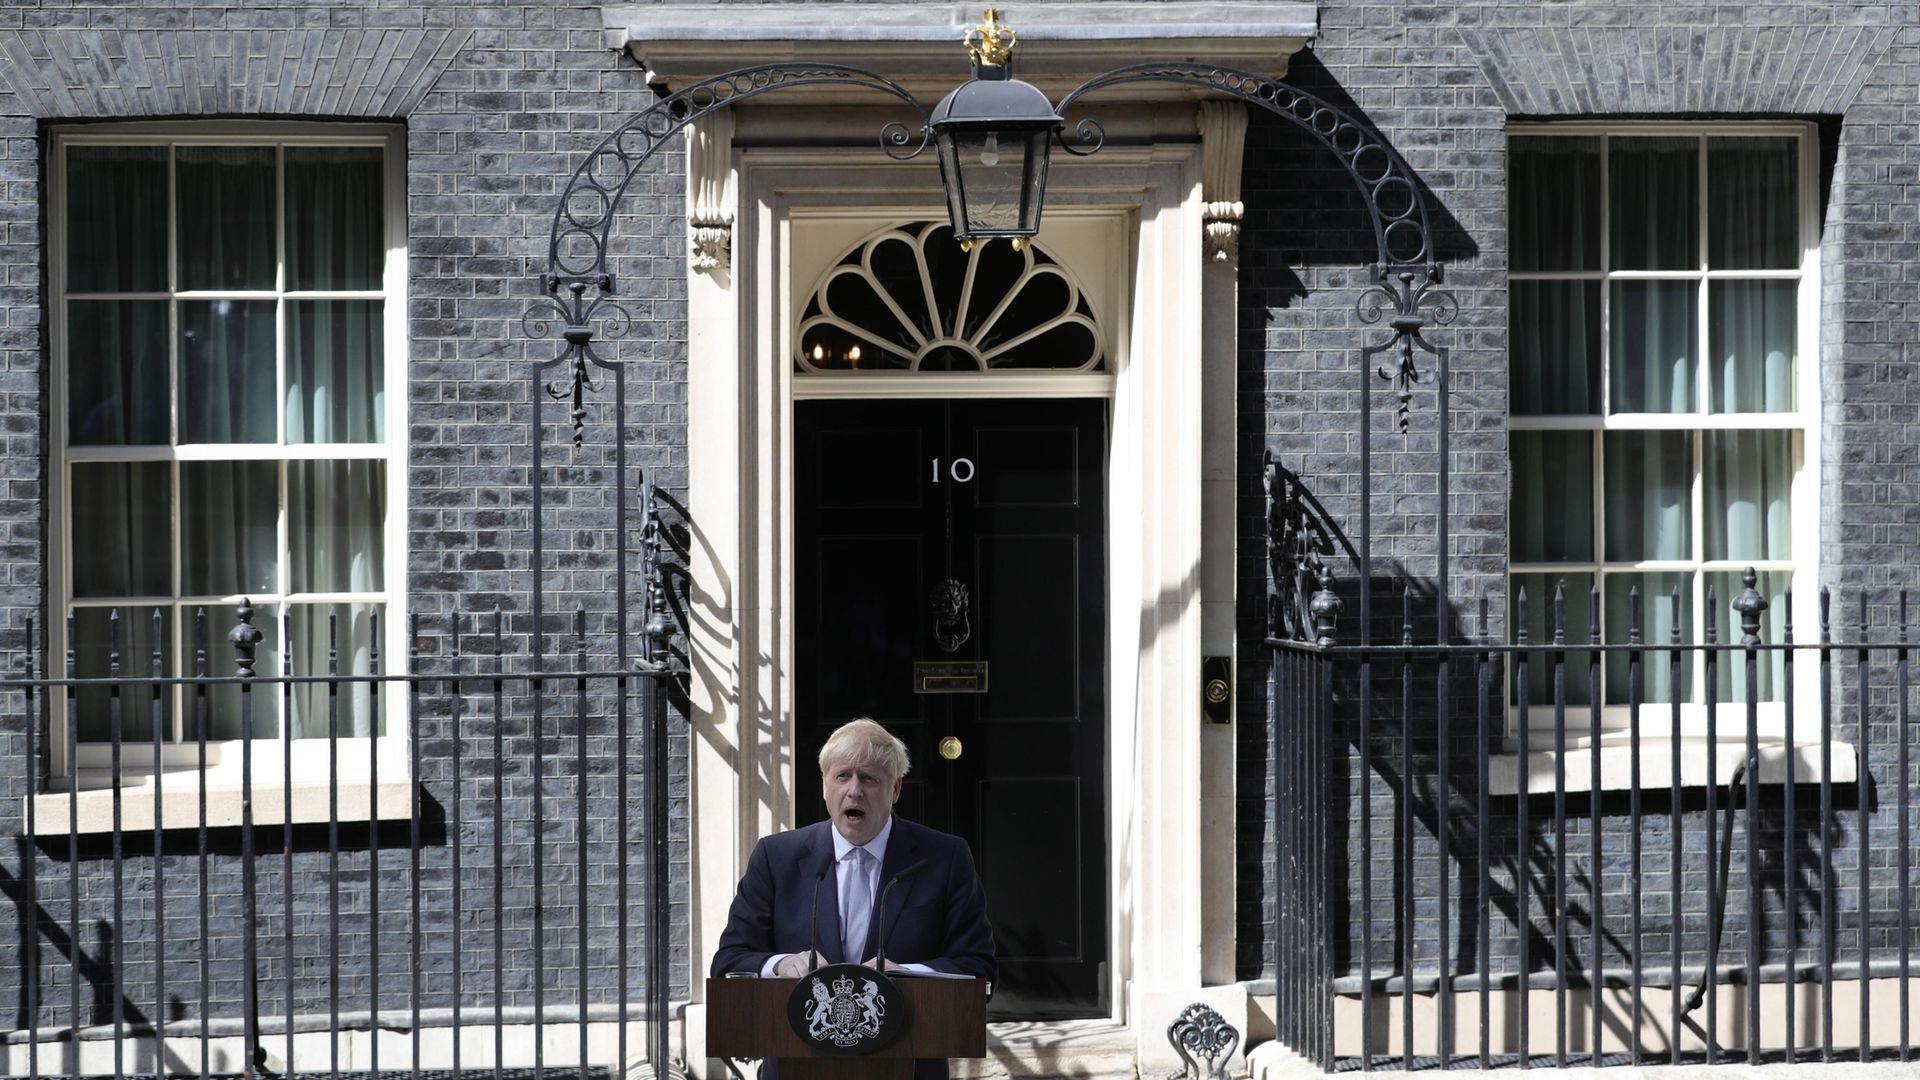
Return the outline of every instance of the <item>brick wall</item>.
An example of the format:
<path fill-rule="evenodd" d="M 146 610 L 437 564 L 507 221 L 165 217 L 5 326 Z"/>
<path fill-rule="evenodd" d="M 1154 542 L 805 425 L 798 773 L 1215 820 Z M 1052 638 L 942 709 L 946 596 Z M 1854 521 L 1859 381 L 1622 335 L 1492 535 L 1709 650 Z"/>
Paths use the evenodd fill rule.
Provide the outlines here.
<path fill-rule="evenodd" d="M 1850 595 L 1868 589 L 1868 624 L 1885 629 L 1895 622 L 1896 589 L 1915 580 L 1911 473 L 1917 429 L 1910 379 L 1920 295 L 1916 130 L 1920 45 L 1914 6 L 1807 3 L 1738 6 L 1569 3 L 1322 4 L 1315 48 L 1297 60 L 1291 78 L 1373 123 L 1409 161 L 1432 197 L 1460 320 L 1428 335 L 1455 350 L 1452 554 L 1456 635 L 1478 631 L 1478 598 L 1491 598 L 1491 637 L 1501 640 L 1507 513 L 1505 460 L 1504 125 L 1512 119 L 1784 117 L 1822 121 L 1831 143 L 1823 170 L 1820 356 L 1823 419 L 1821 580 L 1850 598 L 1834 616 L 1841 636 L 1858 621 Z M 1365 225 L 1335 166 L 1291 125 L 1257 115 L 1249 140 L 1242 266 L 1242 462 L 1257 462 L 1264 447 L 1301 475 L 1351 534 L 1357 527 L 1357 345 L 1372 340 L 1352 317 Z M 1400 581 L 1430 597 L 1434 564 L 1434 401 L 1429 384 L 1416 393 L 1412 434 L 1392 433 L 1385 385 L 1374 394 L 1374 569 L 1376 593 L 1388 596 L 1374 640 L 1398 639 Z M 1270 762 L 1261 667 L 1249 663 L 1242 700 L 1239 965 L 1244 978 L 1271 974 Z M 1392 786 L 1344 757 L 1334 764 L 1344 852 L 1359 840 L 1357 784 L 1373 786 L 1374 910 L 1360 913 L 1348 862 L 1345 927 L 1336 928 L 1336 968 L 1353 971 L 1361 919 L 1372 918 L 1378 974 L 1394 941 Z M 1893 945 L 1895 812 L 1894 703 L 1881 694 L 1867 712 L 1872 751 L 1866 766 L 1883 793 L 1869 818 L 1872 871 L 1870 944 Z M 1257 655 L 1263 586 L 1260 477 L 1243 469 L 1243 655 Z M 1417 965 L 1432 970 L 1438 933 L 1430 920 L 1437 863 L 1431 812 L 1423 812 L 1411 841 L 1423 869 L 1415 902 Z M 1704 940 L 1706 871 L 1696 850 L 1680 868 L 1686 947 L 1695 957 Z M 1377 761 L 1397 763 L 1401 722 L 1390 703 L 1380 717 Z M 1626 911 L 1622 867 L 1606 865 L 1610 925 Z M 1724 958 L 1743 955 L 1739 866 Z M 1830 826 L 1843 864 L 1857 841 L 1851 809 Z M 1496 800 L 1495 842 L 1514 843 L 1513 799 Z M 1610 844 L 1622 844 L 1631 820 L 1609 804 L 1601 822 Z M 1345 566 L 1343 639 L 1359 634 L 1350 567 Z M 1494 911 L 1495 966 L 1514 935 L 1506 911 Z M 1664 818 L 1647 818 L 1641 832 L 1650 851 L 1666 843 Z M 1696 807 L 1679 819 L 1695 844 L 1709 824 Z M 1860 713 L 1842 687 L 1836 723 L 1850 727 Z M 1585 851 L 1586 818 L 1571 822 L 1571 850 Z M 1434 739 L 1423 733 L 1414 748 L 1431 773 Z M 1476 868 L 1456 862 L 1455 899 Z M 1431 640 L 1432 616 L 1416 615 L 1416 639 Z M 1650 909 L 1645 931 L 1665 933 L 1664 915 Z M 1495 887 L 1511 887 L 1512 867 L 1498 866 Z M 1770 896 L 1771 925 L 1780 926 L 1779 896 Z M 1655 875 L 1647 887 L 1668 889 L 1674 879 Z M 1353 687 L 1340 713 L 1351 725 Z M 1590 950 L 1577 930 L 1576 956 Z"/>
<path fill-rule="evenodd" d="M 546 652 L 572 654 L 575 608 L 587 612 L 590 649 L 610 649 L 613 551 L 611 377 L 594 397 L 584 448 L 568 448 L 567 405 L 546 399 L 535 380 L 564 380 L 558 340 L 529 340 L 521 316 L 538 297 L 555 197 L 584 153 L 617 123 L 656 100 L 632 60 L 606 47 L 597 6 L 538 2 L 16 3 L 0 12 L 0 262 L 0 351 L 6 492 L 0 496 L 0 639 L 10 671 L 24 664 L 26 618 L 42 618 L 46 385 L 43 322 L 41 155 L 46 124 L 99 119 L 292 118 L 377 120 L 405 125 L 408 238 L 408 608 L 421 619 L 416 673 L 451 673 L 456 632 L 470 673 L 491 662 L 491 609 L 503 610 L 508 671 L 528 669 L 533 602 L 531 437 L 537 400 L 544 431 Z M 449 952 L 463 948 L 468 1002 L 492 1002 L 493 806 L 505 804 L 502 922 L 510 967 L 504 1004 L 530 1005 L 533 909 L 544 910 L 548 1001 L 574 1001 L 579 983 L 576 794 L 586 784 L 592 1002 L 614 1001 L 614 823 L 618 804 L 628 803 L 635 925 L 626 962 L 634 999 L 645 982 L 637 867 L 646 854 L 636 776 L 616 785 L 614 716 L 604 684 L 596 685 L 586 725 L 587 775 L 575 764 L 581 731 L 570 686 L 550 694 L 540 730 L 548 831 L 545 896 L 532 891 L 532 703 L 524 685 L 508 688 L 504 789 L 494 787 L 490 684 L 476 684 L 462 709 L 462 820 L 449 827 L 451 732 L 445 686 L 424 686 L 414 712 L 428 835 L 420 856 L 425 1008 L 452 1005 Z M 623 367 L 633 493 L 642 469 L 671 493 L 685 488 L 683 170 L 674 141 L 634 182 L 617 229 L 615 271 L 638 332 L 601 353 Z M 405 825 L 381 830 L 377 867 L 365 828 L 347 827 L 340 838 L 342 1008 L 365 1009 L 377 953 L 383 1009 L 409 1006 L 412 860 Z M 302 956 L 290 974 L 278 955 L 286 881 L 279 857 L 261 863 L 264 992 L 275 1012 L 290 978 L 300 1012 L 326 1009 L 332 902 L 325 889 L 330 843 L 323 827 L 293 837 L 294 925 Z M 42 1022 L 68 1023 L 68 868 L 65 846 L 8 841 L 0 865 L 24 939 L 31 929 L 18 885 L 33 858 L 43 938 Z M 105 840 L 77 852 L 83 1023 L 105 1022 L 112 993 L 104 968 L 114 892 Z M 237 834 L 214 832 L 212 1015 L 236 1016 L 239 993 Z M 152 860 L 133 837 L 124 895 L 128 1017 L 152 1015 Z M 0 828 L 17 837 L 30 778 L 23 711 L 16 697 L 0 722 Z M 169 940 L 198 940 L 195 836 L 169 836 L 164 860 Z M 670 714 L 672 915 L 682 941 L 687 891 L 685 724 Z M 167 972 L 177 1018 L 199 1015 L 198 969 L 178 961 Z M 450 924 L 449 856 L 458 843 L 466 866 L 465 924 Z M 0 998 L 23 1011 L 23 964 L 0 966 Z M 368 881 L 380 881 L 380 935 L 368 933 Z M 688 986 L 687 957 L 670 957 L 676 997 Z M 637 773 L 642 725 L 632 716 L 630 752 Z"/>

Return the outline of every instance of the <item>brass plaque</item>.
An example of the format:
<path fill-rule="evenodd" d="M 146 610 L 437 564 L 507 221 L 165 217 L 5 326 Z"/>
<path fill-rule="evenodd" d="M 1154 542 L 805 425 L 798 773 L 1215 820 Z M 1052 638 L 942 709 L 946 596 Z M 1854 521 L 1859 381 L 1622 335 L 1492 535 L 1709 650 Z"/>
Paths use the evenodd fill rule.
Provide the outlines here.
<path fill-rule="evenodd" d="M 952 693 L 986 693 L 988 689 L 988 663 L 984 661 L 957 662 L 953 661 L 921 661 L 914 664 L 914 693 L 919 694 Z"/>

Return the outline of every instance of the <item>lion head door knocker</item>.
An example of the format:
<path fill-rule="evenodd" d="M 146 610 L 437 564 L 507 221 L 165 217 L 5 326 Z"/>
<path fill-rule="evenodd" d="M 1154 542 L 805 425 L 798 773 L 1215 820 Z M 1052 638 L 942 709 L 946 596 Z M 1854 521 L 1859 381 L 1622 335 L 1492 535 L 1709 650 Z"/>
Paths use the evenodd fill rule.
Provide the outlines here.
<path fill-rule="evenodd" d="M 929 604 L 933 617 L 932 636 L 941 649 L 950 654 L 956 652 L 970 637 L 968 586 L 954 579 L 947 579 L 935 585 L 930 595 Z"/>

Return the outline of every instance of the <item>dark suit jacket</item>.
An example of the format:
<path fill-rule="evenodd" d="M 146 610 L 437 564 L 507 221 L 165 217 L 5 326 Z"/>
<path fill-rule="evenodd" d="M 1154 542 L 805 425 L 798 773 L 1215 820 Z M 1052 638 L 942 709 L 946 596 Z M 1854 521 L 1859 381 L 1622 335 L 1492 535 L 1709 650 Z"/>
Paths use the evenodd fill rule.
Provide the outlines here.
<path fill-rule="evenodd" d="M 856 957 L 843 956 L 831 820 L 763 838 L 755 845 L 738 888 L 710 971 L 715 977 L 731 972 L 759 972 L 771 954 L 805 952 L 817 936 L 818 948 L 828 962 L 860 962 L 875 955 L 880 933 L 885 932 L 888 961 L 923 963 L 937 970 L 993 979 L 997 973 L 984 896 L 967 844 L 958 838 L 895 816 L 880 877 L 881 889 L 897 874 L 923 860 L 925 864 L 886 894 L 885 926 L 880 925 L 879 894 L 866 948 Z M 947 1075 L 945 1060 L 916 1062 L 915 1080 L 940 1080 Z M 818 872 L 829 867 L 818 883 L 818 916 L 813 928 L 809 924 Z"/>

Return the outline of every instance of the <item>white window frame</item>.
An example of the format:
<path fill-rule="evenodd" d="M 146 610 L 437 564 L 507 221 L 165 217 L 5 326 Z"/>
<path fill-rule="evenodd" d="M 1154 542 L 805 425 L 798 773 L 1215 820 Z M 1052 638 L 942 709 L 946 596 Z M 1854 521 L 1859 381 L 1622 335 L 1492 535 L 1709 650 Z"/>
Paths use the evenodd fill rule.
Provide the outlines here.
<path fill-rule="evenodd" d="M 1600 282 L 1601 338 L 1599 346 L 1601 402 L 1596 416 L 1508 416 L 1509 432 L 1592 432 L 1595 469 L 1599 469 L 1606 431 L 1694 431 L 1692 507 L 1694 558 L 1681 561 L 1604 562 L 1598 546 L 1590 562 L 1509 563 L 1509 589 L 1520 575 L 1590 574 L 1601 584 L 1601 571 L 1692 573 L 1694 590 L 1684 641 L 1690 645 L 1703 642 L 1706 576 L 1746 569 L 1790 573 L 1796 641 L 1818 642 L 1818 610 L 1821 440 L 1819 366 L 1820 297 L 1818 204 L 1820 144 L 1814 124 L 1771 122 L 1564 122 L 1509 125 L 1507 136 L 1600 136 L 1600 269 L 1591 271 L 1508 271 L 1508 281 L 1582 280 Z M 1706 312 L 1706 293 L 1714 280 L 1798 280 L 1794 410 L 1786 413 L 1709 413 L 1709 365 L 1695 363 L 1697 411 L 1686 414 L 1608 414 L 1612 281 L 1681 280 L 1698 282 L 1697 311 Z M 1715 136 L 1795 138 L 1798 142 L 1800 263 L 1791 270 L 1715 270 L 1708 268 L 1708 140 Z M 1625 271 L 1612 269 L 1607 157 L 1613 137 L 1682 136 L 1699 140 L 1697 249 L 1702 263 L 1685 271 Z M 1789 489 L 1791 560 L 1708 560 L 1702 557 L 1705 471 L 1702 450 L 1706 432 L 1717 430 L 1788 430 L 1799 436 Z M 1658 742 L 1642 749 L 1648 763 L 1666 754 L 1670 737 L 1703 744 L 1707 723 L 1704 664 L 1694 659 L 1691 700 L 1681 705 L 1679 732 L 1672 731 L 1672 707 L 1664 702 L 1641 705 L 1640 732 Z M 1569 754 L 1568 769 L 1583 768 L 1591 739 L 1591 706 L 1570 704 L 1565 711 Z M 1819 717 L 1816 679 L 1800 678 L 1795 688 L 1796 744 L 1804 744 Z M 1716 706 L 1720 744 L 1746 740 L 1746 704 L 1721 702 Z M 1529 705 L 1526 715 L 1533 754 L 1554 737 L 1555 707 Z M 1600 710 L 1604 744 L 1629 738 L 1630 706 L 1603 703 Z M 1757 733 L 1779 744 L 1784 733 L 1785 703 L 1761 702 L 1756 709 Z M 1729 605 L 1737 593 L 1717 597 L 1716 641 L 1737 643 L 1741 631 Z M 1508 735 L 1517 735 L 1522 713 L 1510 669 L 1506 684 Z M 1604 494 L 1596 474 L 1593 493 L 1596 543 L 1604 536 Z M 1710 319 L 1697 319 L 1697 356 L 1709 357 Z M 1647 664 L 1666 663 L 1665 641 L 1648 640 Z M 1587 641 L 1587 627 L 1567 626 L 1567 640 L 1574 649 Z M 1529 626 L 1530 644 L 1550 644 L 1550 630 Z M 1538 511 L 1510 506 L 1509 552 L 1513 551 L 1511 525 L 1516 515 Z M 1643 595 L 1643 612 L 1666 599 Z M 1817 768 L 1797 768 L 1801 779 L 1815 779 Z M 1722 663 L 1741 663 L 1738 654 L 1722 653 Z M 1626 634 L 1607 632 L 1608 642 L 1624 642 Z M 1576 791 L 1587 786 L 1584 773 L 1571 785 Z M 1697 748 L 1703 769 L 1708 755 L 1704 745 Z M 1537 768 L 1531 786 L 1539 791 Z"/>
<path fill-rule="evenodd" d="M 404 672 L 406 664 L 407 346 L 405 130 L 391 125 L 314 122 L 203 121 L 91 125 L 52 129 L 46 143 L 50 392 L 47 495 L 49 502 L 46 675 L 57 676 L 66 645 L 64 612 L 73 604 L 68 529 L 71 510 L 68 471 L 78 461 L 266 460 L 284 464 L 299 459 L 360 459 L 386 462 L 387 507 L 383 536 L 385 589 L 379 593 L 301 593 L 302 601 L 385 604 L 379 641 L 382 673 Z M 65 154 L 70 147 L 87 145 L 370 146 L 383 149 L 385 257 L 378 291 L 298 291 L 297 299 L 380 299 L 383 303 L 385 441 L 377 444 L 243 444 L 69 448 L 67 425 L 66 215 Z M 382 687 L 386 734 L 378 737 L 379 785 L 372 784 L 373 737 L 343 737 L 338 740 L 339 782 L 347 788 L 342 815 L 366 818 L 365 795 L 404 777 L 407 767 L 407 698 L 392 682 Z M 80 744 L 77 762 L 68 760 L 65 712 L 56 696 L 49 696 L 49 788 L 38 811 L 42 825 L 67 831 L 67 790 L 77 785 L 83 797 L 108 794 L 110 743 Z M 164 746 L 158 768 L 166 773 L 166 796 L 192 796 L 200 783 L 198 741 L 186 740 Z M 241 740 L 208 740 L 205 782 L 210 795 L 240 786 Z M 252 740 L 255 798 L 281 786 L 288 770 L 278 735 Z M 151 741 L 129 740 L 122 745 L 121 787 L 149 784 L 156 769 Z M 206 598 L 208 649 L 224 648 L 240 595 Z M 284 272 L 272 290 L 167 291 L 152 298 L 285 299 Z M 326 755 L 294 751 L 291 765 L 296 786 L 330 783 Z M 188 674 L 193 647 L 188 619 L 175 620 L 172 656 L 177 674 Z M 381 798 L 378 817 L 405 815 L 407 799 L 399 793 Z M 79 606 L 129 608 L 137 599 L 89 599 Z M 276 401 L 276 439 L 284 439 L 285 405 Z M 126 807 L 152 821 L 142 798 L 127 798 Z M 145 657 L 132 656 L 127 672 L 136 677 L 145 672 Z M 256 607 L 279 603 L 280 594 L 252 595 Z M 280 549 L 287 550 L 287 511 L 281 508 Z M 278 696 L 279 686 L 263 683 L 258 693 Z M 222 817 L 222 807 L 209 803 L 209 818 Z M 276 260 L 282 260 L 283 236 L 276 241 Z M 264 612 L 255 622 L 264 629 L 270 616 Z M 262 661 L 261 677 L 277 676 Z M 285 306 L 278 308 L 283 339 Z M 178 235 L 170 220 L 169 246 Z M 285 364 L 284 342 L 276 361 Z"/>

